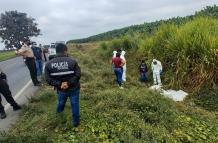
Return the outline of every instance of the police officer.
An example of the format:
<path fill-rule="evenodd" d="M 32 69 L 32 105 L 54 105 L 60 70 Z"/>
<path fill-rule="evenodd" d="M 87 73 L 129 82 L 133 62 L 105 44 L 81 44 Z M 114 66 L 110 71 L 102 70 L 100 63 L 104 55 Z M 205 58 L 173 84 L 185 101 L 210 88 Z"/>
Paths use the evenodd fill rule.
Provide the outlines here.
<path fill-rule="evenodd" d="M 14 111 L 21 109 L 21 107 L 16 103 L 11 94 L 11 92 L 7 83 L 6 80 L 7 79 L 5 74 L 1 71 L 1 68 L 0 71 L 0 92 L 5 98 L 8 103 L 12 106 Z M 2 119 L 6 118 L 6 114 L 3 106 L 1 102 L 2 101 L 1 96 L 0 94 L 0 118 Z"/>
<path fill-rule="evenodd" d="M 23 42 L 23 44 L 21 48 L 16 52 L 17 54 L 23 56 L 25 58 L 25 62 L 29 70 L 32 81 L 35 87 L 36 86 L 40 86 L 42 84 L 38 81 L 37 77 L 37 73 L 35 61 L 34 55 L 32 49 L 30 48 L 30 44 L 31 45 L 29 40 L 27 39 L 26 38 Z"/>
<path fill-rule="evenodd" d="M 80 86 L 79 79 L 80 81 L 81 73 L 80 68 L 76 60 L 67 56 L 67 46 L 64 44 L 61 44 L 61 43 L 56 46 L 56 50 L 57 56 L 48 62 L 45 67 L 45 78 L 48 84 L 55 87 L 57 90 L 58 98 L 57 111 L 58 113 L 63 112 L 65 105 L 66 102 L 69 96 L 70 100 L 72 113 L 72 118 L 73 118 L 72 122 L 74 127 L 77 127 L 80 123 L 80 113 L 79 104 Z"/>

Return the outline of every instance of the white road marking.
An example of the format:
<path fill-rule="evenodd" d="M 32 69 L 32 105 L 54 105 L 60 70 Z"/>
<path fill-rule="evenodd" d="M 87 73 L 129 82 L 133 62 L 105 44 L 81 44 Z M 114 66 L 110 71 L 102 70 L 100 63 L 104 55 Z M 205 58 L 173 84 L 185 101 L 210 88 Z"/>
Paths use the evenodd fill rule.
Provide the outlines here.
<path fill-rule="evenodd" d="M 31 80 L 29 81 L 28 82 L 17 94 L 13 97 L 15 101 L 19 98 L 26 89 L 32 82 Z M 5 106 L 5 111 L 9 109 L 10 105 L 8 102 Z"/>

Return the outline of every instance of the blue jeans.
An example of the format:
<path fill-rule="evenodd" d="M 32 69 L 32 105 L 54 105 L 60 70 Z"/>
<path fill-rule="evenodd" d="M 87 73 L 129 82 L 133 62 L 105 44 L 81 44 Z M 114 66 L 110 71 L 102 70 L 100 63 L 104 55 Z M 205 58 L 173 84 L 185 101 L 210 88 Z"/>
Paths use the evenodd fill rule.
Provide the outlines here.
<path fill-rule="evenodd" d="M 72 121 L 73 125 L 75 125 L 79 124 L 80 120 L 80 116 L 79 101 L 80 89 L 76 89 L 78 90 L 71 90 L 66 92 L 58 91 L 58 99 L 57 112 L 59 113 L 63 112 L 65 105 L 66 102 L 68 97 L 70 98 L 71 108 L 72 116 L 73 120 Z"/>
<path fill-rule="evenodd" d="M 37 72 L 37 76 L 43 75 L 42 74 L 43 68 L 43 64 L 42 60 L 35 60 Z"/>
<path fill-rule="evenodd" d="M 123 85 L 122 84 L 122 68 L 114 68 L 114 71 L 116 76 L 116 80 L 119 86 Z"/>
<path fill-rule="evenodd" d="M 147 81 L 147 77 L 146 73 L 140 73 L 140 81 L 142 82 L 146 82 Z"/>

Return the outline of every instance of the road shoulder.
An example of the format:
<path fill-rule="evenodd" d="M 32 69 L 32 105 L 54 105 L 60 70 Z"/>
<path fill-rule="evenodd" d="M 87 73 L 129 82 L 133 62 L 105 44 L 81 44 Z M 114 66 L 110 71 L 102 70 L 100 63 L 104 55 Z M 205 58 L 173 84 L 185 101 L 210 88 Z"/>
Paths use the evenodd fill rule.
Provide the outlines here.
<path fill-rule="evenodd" d="M 21 112 L 21 110 L 19 111 L 13 111 L 12 107 L 8 104 L 5 107 L 5 108 L 7 116 L 8 117 L 4 119 L 0 119 L 0 131 L 6 132 L 15 124 L 18 119 Z M 38 87 L 32 86 L 34 85 L 30 82 L 28 82 L 24 87 L 24 88 L 19 91 L 15 96 L 15 100 L 19 103 L 17 104 L 23 105 L 28 104 L 30 98 L 35 94 L 38 89 Z"/>

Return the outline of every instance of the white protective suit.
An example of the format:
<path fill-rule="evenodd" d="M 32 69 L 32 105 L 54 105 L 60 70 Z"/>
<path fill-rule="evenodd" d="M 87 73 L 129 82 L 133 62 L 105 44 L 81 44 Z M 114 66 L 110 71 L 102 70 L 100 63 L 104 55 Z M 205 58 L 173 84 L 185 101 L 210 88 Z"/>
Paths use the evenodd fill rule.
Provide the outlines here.
<path fill-rule="evenodd" d="M 121 54 L 121 56 L 120 56 L 123 61 L 124 59 L 125 63 L 123 66 L 123 72 L 122 79 L 125 83 L 126 79 L 126 69 L 127 71 L 126 62 L 125 56 L 126 52 L 124 51 L 122 51 Z"/>
<path fill-rule="evenodd" d="M 116 56 L 117 51 L 113 51 L 113 58 L 117 57 Z"/>
<path fill-rule="evenodd" d="M 162 66 L 161 62 L 155 59 L 153 59 L 153 61 L 151 65 L 152 69 L 153 75 L 154 84 L 157 85 L 161 85 L 161 81 L 160 74 L 162 71 Z M 156 60 L 157 64 L 155 65 L 154 63 Z"/>
<path fill-rule="evenodd" d="M 113 54 L 112 59 L 116 57 L 117 51 L 113 51 Z M 114 65 L 112 63 L 112 71 L 114 74 Z"/>

